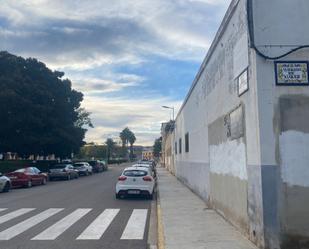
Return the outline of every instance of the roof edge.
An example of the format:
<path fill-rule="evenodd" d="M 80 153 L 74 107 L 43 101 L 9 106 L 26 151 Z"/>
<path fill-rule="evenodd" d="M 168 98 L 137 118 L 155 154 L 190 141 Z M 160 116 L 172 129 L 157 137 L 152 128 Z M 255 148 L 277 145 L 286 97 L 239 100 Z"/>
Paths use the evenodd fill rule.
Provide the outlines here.
<path fill-rule="evenodd" d="M 183 109 L 192 93 L 197 83 L 201 76 L 201 75 L 210 59 L 216 48 L 228 24 L 240 1 L 241 0 L 232 0 L 226 12 L 218 30 L 212 43 L 208 51 L 207 52 L 205 57 L 199 69 L 197 74 L 194 79 L 189 91 L 186 96 L 184 101 L 181 106 L 176 116 L 176 120 Z"/>

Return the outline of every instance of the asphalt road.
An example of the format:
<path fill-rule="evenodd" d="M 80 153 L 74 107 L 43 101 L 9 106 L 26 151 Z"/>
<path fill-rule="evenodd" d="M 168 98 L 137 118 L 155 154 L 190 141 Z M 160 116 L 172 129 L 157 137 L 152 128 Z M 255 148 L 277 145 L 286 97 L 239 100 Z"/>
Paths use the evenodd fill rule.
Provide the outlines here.
<path fill-rule="evenodd" d="M 48 182 L 46 186 L 39 186 L 28 189 L 15 189 L 8 193 L 0 193 L 0 249 L 100 249 L 146 249 L 151 201 L 143 199 L 133 199 L 119 200 L 115 199 L 115 183 L 125 165 L 111 167 L 105 172 L 86 177 L 81 177 L 77 180 Z"/>

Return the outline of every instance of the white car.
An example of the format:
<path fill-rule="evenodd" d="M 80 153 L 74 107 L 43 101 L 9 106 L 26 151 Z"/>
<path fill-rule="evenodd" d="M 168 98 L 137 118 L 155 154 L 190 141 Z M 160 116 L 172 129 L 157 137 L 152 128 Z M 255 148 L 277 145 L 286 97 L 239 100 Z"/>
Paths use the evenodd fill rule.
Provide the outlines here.
<path fill-rule="evenodd" d="M 74 168 L 74 169 L 78 171 L 79 175 L 88 175 L 93 173 L 93 171 L 92 167 L 89 163 L 85 162 L 78 162 L 73 164 Z"/>
<path fill-rule="evenodd" d="M 136 167 L 132 166 L 125 169 L 119 177 L 116 186 L 116 198 L 118 199 L 124 197 L 128 195 L 134 195 L 145 196 L 151 199 L 153 198 L 153 194 L 155 185 L 155 181 L 152 175 L 152 170 L 148 167 Z"/>
<path fill-rule="evenodd" d="M 0 173 L 0 192 L 8 192 L 10 190 L 11 186 L 11 182 L 10 178 L 9 178 L 5 176 L 1 174 L 3 173 Z"/>
<path fill-rule="evenodd" d="M 152 169 L 152 166 L 148 164 L 147 164 L 137 163 L 139 164 L 135 164 L 131 167 L 142 167 Z"/>
<path fill-rule="evenodd" d="M 139 162 L 139 163 L 132 166 L 137 167 L 145 167 L 151 169 L 153 175 L 156 179 L 156 170 L 152 163 L 151 162 L 149 163 Z"/>

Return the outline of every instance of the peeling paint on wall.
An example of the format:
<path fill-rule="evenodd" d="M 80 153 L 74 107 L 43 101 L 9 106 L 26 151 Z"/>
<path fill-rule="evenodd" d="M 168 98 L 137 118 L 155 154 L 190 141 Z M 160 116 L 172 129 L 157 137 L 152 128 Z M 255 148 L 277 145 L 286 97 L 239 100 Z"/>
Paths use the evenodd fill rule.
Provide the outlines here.
<path fill-rule="evenodd" d="M 246 165 L 246 149 L 244 143 L 237 140 L 232 140 L 218 145 L 214 145 L 210 146 L 210 168 L 211 172 L 219 174 L 235 176 L 243 180 L 248 180 Z"/>
<path fill-rule="evenodd" d="M 280 152 L 282 164 L 281 163 L 282 171 L 282 178 L 284 182 L 291 186 L 296 186 L 309 187 L 309 152 L 309 134 L 297 131 L 289 130 L 290 131 L 283 132 L 280 136 Z"/>

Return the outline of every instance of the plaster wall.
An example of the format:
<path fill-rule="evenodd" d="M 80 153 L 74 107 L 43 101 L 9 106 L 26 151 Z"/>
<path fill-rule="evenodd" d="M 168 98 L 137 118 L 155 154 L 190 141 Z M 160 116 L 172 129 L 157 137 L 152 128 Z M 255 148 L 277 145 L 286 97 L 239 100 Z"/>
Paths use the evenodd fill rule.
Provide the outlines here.
<path fill-rule="evenodd" d="M 183 105 L 177 116 L 172 146 L 173 148 L 176 176 L 242 231 L 261 248 L 299 249 L 308 247 L 309 193 L 308 181 L 309 115 L 309 87 L 289 86 L 275 86 L 274 60 L 265 60 L 249 47 L 249 39 L 246 10 L 247 0 L 233 0 L 231 5 Z M 257 48 L 270 56 L 279 55 L 299 45 L 309 44 L 309 38 L 307 30 L 309 21 L 309 2 L 305 0 L 253 0 L 254 33 Z M 231 133 L 233 122 L 231 118 L 233 112 L 242 107 L 242 133 L 235 137 Z M 249 90 L 241 95 L 238 94 L 238 77 L 246 69 L 248 73 Z M 288 61 L 309 60 L 309 49 L 303 49 L 283 58 Z M 190 152 L 185 152 L 185 136 L 188 132 Z M 179 139 L 182 139 L 182 153 L 179 153 Z M 175 143 L 177 143 L 177 154 L 175 154 Z M 286 21 L 286 16 L 290 16 L 289 21 Z"/>
<path fill-rule="evenodd" d="M 248 69 L 248 79 L 254 83 L 254 72 L 249 67 L 252 56 L 249 50 L 246 14 L 246 0 L 239 1 L 233 1 L 216 38 L 217 45 L 212 47 L 212 54 L 207 56 L 195 85 L 186 102 L 176 119 L 175 139 L 173 145 L 177 142 L 177 148 L 181 137 L 183 146 L 182 153 L 175 154 L 175 164 L 176 176 L 180 179 L 218 211 L 246 234 L 250 234 L 248 210 L 248 180 L 247 163 L 248 159 L 253 165 L 259 162 L 256 117 L 255 118 L 256 108 L 255 86 L 251 85 L 253 89 L 242 96 L 238 96 L 237 80 L 239 75 Z M 231 127 L 234 123 L 230 121 L 232 112 L 241 107 L 242 111 L 241 118 L 241 127 L 242 133 L 234 139 L 227 134 L 231 128 L 226 122 L 230 122 Z M 190 148 L 189 152 L 184 152 L 185 133 L 189 133 L 189 140 Z M 246 136 L 254 138 L 247 144 Z M 250 125 L 250 129 L 246 129 L 246 125 Z M 237 192 L 237 198 L 234 197 Z"/>
<path fill-rule="evenodd" d="M 276 85 L 274 65 L 274 61 L 267 61 L 261 58 L 257 57 L 257 72 L 259 107 L 260 138 L 261 144 L 261 167 L 264 174 L 262 177 L 263 195 L 264 224 L 265 240 L 269 248 L 287 248 L 292 249 L 305 248 L 309 247 L 309 215 L 308 211 L 309 207 L 309 188 L 308 184 L 309 168 L 309 152 L 308 148 L 309 142 L 309 88 L 306 86 L 280 86 Z M 285 61 L 309 61 L 309 49 L 302 49 L 282 59 Z M 274 175 L 272 181 L 268 180 L 266 176 L 270 174 Z"/>

